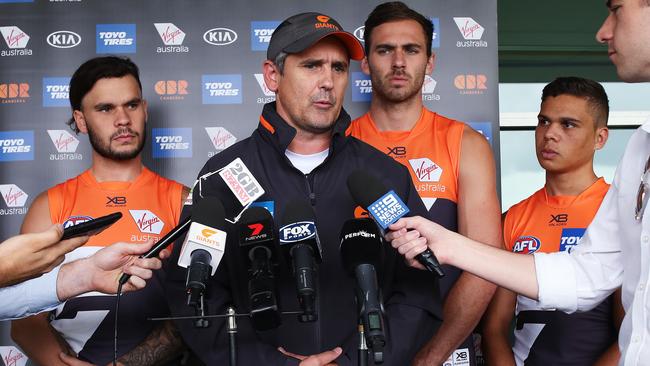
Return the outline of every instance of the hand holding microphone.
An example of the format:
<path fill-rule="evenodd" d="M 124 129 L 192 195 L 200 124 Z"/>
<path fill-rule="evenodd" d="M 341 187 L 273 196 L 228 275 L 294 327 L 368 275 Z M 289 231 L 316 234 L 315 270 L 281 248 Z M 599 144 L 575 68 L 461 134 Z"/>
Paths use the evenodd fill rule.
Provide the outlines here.
<path fill-rule="evenodd" d="M 452 243 L 462 237 L 461 235 L 451 231 L 425 218 L 418 216 L 401 218 L 395 223 L 389 226 L 390 232 L 385 237 L 398 252 L 404 256 L 410 266 L 417 268 L 424 269 L 416 257 L 424 251 L 434 251 L 439 258 L 442 258 L 444 263 L 449 263 L 448 256 L 452 253 L 446 253 L 447 249 L 455 247 Z"/>
<path fill-rule="evenodd" d="M 392 224 L 404 216 L 409 212 L 408 208 L 394 191 L 387 189 L 377 178 L 365 171 L 361 170 L 357 170 L 348 177 L 347 184 L 351 194 L 356 202 L 368 211 L 368 212 L 381 228 L 385 230 Z M 431 250 L 428 248 L 415 256 L 415 259 L 429 271 L 438 275 L 438 277 L 443 277 L 444 273 L 438 261 Z"/>

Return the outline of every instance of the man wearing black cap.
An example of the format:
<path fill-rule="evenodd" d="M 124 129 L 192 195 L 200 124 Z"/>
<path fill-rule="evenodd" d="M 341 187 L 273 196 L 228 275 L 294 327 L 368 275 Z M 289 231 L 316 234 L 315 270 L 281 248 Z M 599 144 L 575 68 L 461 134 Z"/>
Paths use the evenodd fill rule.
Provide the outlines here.
<path fill-rule="evenodd" d="M 263 66 L 264 79 L 268 88 L 276 93 L 276 101 L 264 106 L 257 128 L 251 136 L 211 158 L 202 169 L 193 197 L 195 206 L 204 196 L 216 196 L 223 202 L 227 220 L 231 220 L 248 207 L 248 203 L 237 199 L 219 174 L 212 174 L 239 158 L 258 182 L 264 194 L 251 197 L 255 204 L 267 207 L 274 214 L 276 231 L 280 221 L 290 210 L 286 208 L 289 202 L 300 200 L 313 208 L 323 257 L 314 281 L 316 317 L 310 322 L 300 322 L 295 315 L 282 316 L 280 325 L 264 331 L 255 330 L 249 317 L 238 318 L 237 351 L 238 365 L 325 365 L 334 362 L 339 365 L 357 365 L 358 313 L 354 298 L 354 280 L 344 272 L 339 251 L 339 233 L 345 221 L 354 218 L 356 205 L 345 183 L 353 171 L 363 169 L 370 171 L 399 195 L 414 212 L 425 212 L 405 168 L 369 145 L 345 134 L 351 117 L 341 108 L 349 77 L 349 59 L 361 60 L 364 54 L 360 43 L 331 17 L 317 13 L 303 13 L 291 17 L 280 24 L 273 34 Z M 436 290 L 430 274 L 409 270 L 396 251 L 386 247 L 385 260 L 379 273 L 385 308 L 386 342 L 384 365 L 407 365 L 428 337 L 433 310 L 432 294 Z M 224 256 L 206 288 L 205 302 L 208 314 L 222 314 L 232 304 L 238 313 L 250 312 L 248 269 L 238 247 L 239 233 L 244 223 L 224 224 L 227 236 Z M 212 326 L 206 329 L 196 329 L 192 321 L 175 321 L 185 341 L 202 361 L 210 365 L 228 364 L 229 354 L 226 321 L 211 318 Z M 186 270 L 176 265 L 182 245 L 176 245 L 168 269 L 167 294 L 174 316 L 194 315 L 194 309 L 187 306 L 185 291 Z M 296 287 L 289 260 L 281 256 L 274 272 L 279 308 L 285 312 L 302 309 L 296 297 Z"/>

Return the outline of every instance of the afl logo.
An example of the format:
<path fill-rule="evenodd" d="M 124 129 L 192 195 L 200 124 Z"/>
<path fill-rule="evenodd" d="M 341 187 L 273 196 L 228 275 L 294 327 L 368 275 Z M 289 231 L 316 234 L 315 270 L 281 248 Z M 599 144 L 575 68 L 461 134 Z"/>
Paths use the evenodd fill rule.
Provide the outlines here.
<path fill-rule="evenodd" d="M 203 36 L 204 41 L 210 44 L 215 45 L 227 45 L 232 43 L 236 41 L 238 37 L 236 32 L 230 29 L 226 28 L 214 28 L 205 32 Z"/>
<path fill-rule="evenodd" d="M 93 218 L 89 216 L 70 216 L 63 224 L 64 229 L 72 226 L 80 224 L 84 222 L 92 220 Z"/>
<path fill-rule="evenodd" d="M 364 42 L 364 38 L 365 26 L 361 26 L 357 28 L 356 28 L 353 33 L 354 35 L 359 41 Z"/>
<path fill-rule="evenodd" d="M 541 243 L 539 239 L 533 236 L 520 236 L 515 242 L 514 247 L 513 245 L 512 251 L 515 253 L 527 254 L 531 254 L 537 251 L 541 247 Z"/>
<path fill-rule="evenodd" d="M 51 46 L 57 48 L 71 48 L 76 46 L 81 43 L 81 37 L 76 33 L 69 31 L 58 31 L 52 33 L 47 36 L 47 43 Z"/>

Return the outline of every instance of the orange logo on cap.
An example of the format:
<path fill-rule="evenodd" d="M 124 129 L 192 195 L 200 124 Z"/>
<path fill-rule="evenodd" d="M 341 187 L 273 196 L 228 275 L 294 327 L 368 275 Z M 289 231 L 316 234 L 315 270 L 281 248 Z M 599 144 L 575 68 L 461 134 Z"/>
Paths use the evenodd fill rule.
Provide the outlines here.
<path fill-rule="evenodd" d="M 316 17 L 320 22 L 327 23 L 329 21 L 330 17 L 324 15 L 320 15 Z"/>
<path fill-rule="evenodd" d="M 369 216 L 368 212 L 360 206 L 357 206 L 354 211 L 354 217 L 357 218 L 368 218 Z"/>
<path fill-rule="evenodd" d="M 204 237 L 208 238 L 217 232 L 217 231 L 209 229 L 203 229 L 201 232 L 201 233 Z"/>

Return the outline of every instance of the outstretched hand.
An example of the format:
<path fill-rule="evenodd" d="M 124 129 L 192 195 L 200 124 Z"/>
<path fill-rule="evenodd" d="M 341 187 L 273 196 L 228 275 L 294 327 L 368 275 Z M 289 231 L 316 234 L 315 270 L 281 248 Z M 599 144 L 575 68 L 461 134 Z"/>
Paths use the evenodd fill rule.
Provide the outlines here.
<path fill-rule="evenodd" d="M 443 243 L 454 240 L 456 234 L 433 222 L 419 216 L 412 217 L 403 217 L 395 223 L 389 226 L 390 231 L 386 235 L 386 240 L 390 241 L 392 246 L 402 255 L 410 266 L 421 269 L 426 269 L 414 258 L 418 255 L 425 251 L 427 248 L 432 250 L 434 254 L 441 263 L 447 263 L 444 249 L 450 245 Z"/>
<path fill-rule="evenodd" d="M 153 240 L 148 240 L 147 242 L 140 244 L 118 242 L 102 249 L 88 258 L 91 262 L 93 268 L 92 287 L 94 290 L 106 293 L 115 293 L 116 291 L 119 278 L 124 273 L 131 275 L 129 281 L 123 286 L 122 291 L 125 292 L 141 289 L 145 287 L 147 279 L 151 278 L 153 274 L 153 270 L 161 268 L 161 261 L 157 258 L 142 259 L 138 256 L 145 253 L 154 245 Z"/>
<path fill-rule="evenodd" d="M 88 236 L 83 236 L 60 241 L 63 234 L 63 227 L 59 224 L 55 224 L 43 232 L 18 235 L 10 238 L 0 244 L 0 257 L 4 259 L 0 263 L 0 287 L 11 285 L 39 276 L 50 271 L 63 262 L 65 254 L 81 246 L 88 240 Z"/>
<path fill-rule="evenodd" d="M 144 243 L 127 243 L 119 242 L 101 249 L 90 257 L 71 262 L 61 267 L 57 281 L 57 294 L 60 300 L 65 300 L 71 297 L 90 291 L 97 291 L 110 294 L 116 293 L 119 279 L 123 273 L 131 275 L 130 280 L 122 287 L 123 292 L 134 291 L 145 287 L 147 279 L 152 278 L 153 270 L 161 268 L 161 261 L 157 258 L 142 259 L 137 257 L 148 251 L 153 245 L 153 241 L 150 240 Z"/>

